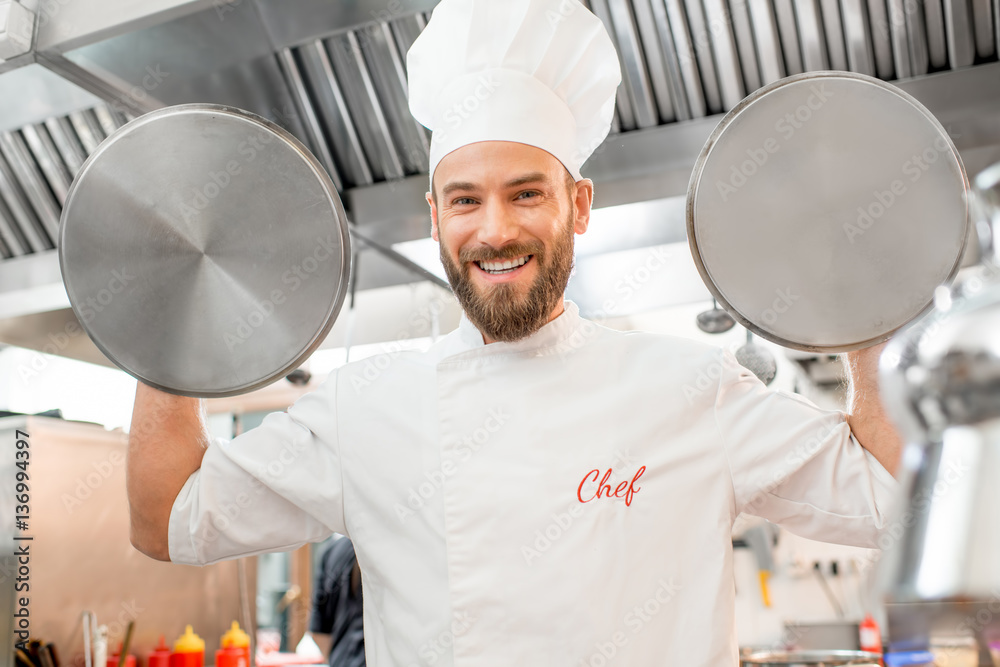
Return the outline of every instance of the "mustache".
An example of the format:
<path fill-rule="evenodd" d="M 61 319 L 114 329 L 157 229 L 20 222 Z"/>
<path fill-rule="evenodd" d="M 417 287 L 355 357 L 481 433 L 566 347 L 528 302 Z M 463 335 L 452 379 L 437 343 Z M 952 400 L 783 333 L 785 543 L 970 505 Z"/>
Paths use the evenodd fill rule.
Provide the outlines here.
<path fill-rule="evenodd" d="M 459 253 L 459 261 L 464 264 L 470 262 L 493 261 L 500 261 L 512 259 L 526 255 L 543 255 L 544 247 L 540 241 L 532 241 L 511 243 L 500 248 L 483 247 L 471 248 L 463 248 Z"/>

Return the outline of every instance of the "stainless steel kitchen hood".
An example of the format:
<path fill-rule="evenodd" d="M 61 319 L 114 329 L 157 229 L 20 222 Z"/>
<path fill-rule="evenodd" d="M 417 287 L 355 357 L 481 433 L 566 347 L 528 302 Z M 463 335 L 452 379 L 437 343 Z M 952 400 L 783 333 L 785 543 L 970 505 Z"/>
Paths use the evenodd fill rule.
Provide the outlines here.
<path fill-rule="evenodd" d="M 428 19 L 435 0 L 201 0 L 23 0 L 41 16 L 34 52 L 26 67 L 0 75 L 0 275 L 0 340 L 39 349 L 73 319 L 69 309 L 40 305 L 36 295 L 61 286 L 53 270 L 56 222 L 68 184 L 84 159 L 106 135 L 145 108 L 190 102 L 224 103 L 253 111 L 289 129 L 311 148 L 336 181 L 354 226 L 376 245 L 386 247 L 428 237 L 429 225 L 425 202 L 428 136 L 407 111 L 405 53 Z M 596 183 L 598 207 L 622 207 L 644 201 L 642 214 L 676 226 L 676 199 L 684 194 L 696 156 L 721 116 L 748 93 L 783 76 L 813 69 L 848 69 L 892 81 L 924 103 L 950 132 L 971 174 L 1000 158 L 1000 0 L 919 0 L 590 0 L 587 4 L 607 24 L 619 50 L 623 73 L 612 134 L 583 169 Z M 630 250 L 663 245 L 664 230 L 646 226 L 650 236 L 631 235 L 627 247 L 611 245 L 578 264 L 581 282 L 599 284 L 601 271 L 621 275 Z M 360 252 L 355 288 L 361 290 L 419 281 L 423 277 L 368 246 Z M 684 285 L 660 299 L 661 304 L 686 301 L 701 292 Z M 65 349 L 58 352 L 82 358 L 86 353 Z"/>

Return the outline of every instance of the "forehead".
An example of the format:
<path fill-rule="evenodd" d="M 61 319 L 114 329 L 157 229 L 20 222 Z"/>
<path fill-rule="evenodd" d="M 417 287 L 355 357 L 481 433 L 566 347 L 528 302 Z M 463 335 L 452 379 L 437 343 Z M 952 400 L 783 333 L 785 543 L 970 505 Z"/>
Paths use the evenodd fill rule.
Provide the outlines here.
<path fill-rule="evenodd" d="M 561 182 L 566 171 L 561 162 L 549 153 L 535 146 L 507 141 L 488 141 L 465 145 L 446 155 L 437 165 L 434 175 L 434 184 L 439 192 L 455 181 L 485 187 L 501 186 L 527 174 L 541 175 L 542 179 L 554 183 Z"/>

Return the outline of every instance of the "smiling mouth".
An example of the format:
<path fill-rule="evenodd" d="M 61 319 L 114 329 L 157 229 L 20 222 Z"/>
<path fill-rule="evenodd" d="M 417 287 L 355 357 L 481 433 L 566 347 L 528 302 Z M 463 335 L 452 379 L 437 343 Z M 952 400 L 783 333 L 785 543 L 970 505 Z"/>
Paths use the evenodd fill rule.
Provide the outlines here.
<path fill-rule="evenodd" d="M 483 271 L 492 275 L 503 275 L 512 272 L 525 265 L 528 261 L 532 259 L 533 255 L 526 255 L 518 258 L 500 261 L 481 261 L 473 262 Z"/>

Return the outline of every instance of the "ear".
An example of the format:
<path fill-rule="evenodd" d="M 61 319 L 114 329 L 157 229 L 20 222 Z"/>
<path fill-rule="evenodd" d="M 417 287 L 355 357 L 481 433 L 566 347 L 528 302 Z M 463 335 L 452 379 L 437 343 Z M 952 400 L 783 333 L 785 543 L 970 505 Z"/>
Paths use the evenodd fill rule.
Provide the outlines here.
<path fill-rule="evenodd" d="M 576 182 L 574 202 L 576 207 L 576 215 L 574 223 L 574 230 L 576 234 L 583 234 L 588 228 L 592 207 L 594 189 L 593 182 L 589 179 L 585 178 Z"/>
<path fill-rule="evenodd" d="M 437 211 L 436 206 L 431 192 L 426 192 L 425 197 L 430 209 L 432 227 L 431 234 L 434 241 L 439 241 Z"/>

